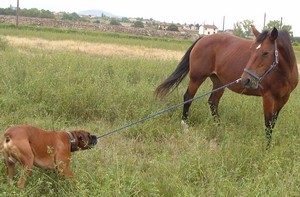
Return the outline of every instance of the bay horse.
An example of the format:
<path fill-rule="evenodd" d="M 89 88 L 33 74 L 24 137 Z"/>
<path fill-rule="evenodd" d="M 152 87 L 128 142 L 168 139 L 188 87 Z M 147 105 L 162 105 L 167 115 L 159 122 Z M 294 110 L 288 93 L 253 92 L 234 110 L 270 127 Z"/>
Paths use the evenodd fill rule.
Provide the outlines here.
<path fill-rule="evenodd" d="M 268 148 L 271 141 L 273 129 L 279 113 L 288 100 L 291 92 L 294 90 L 298 83 L 298 71 L 296 59 L 291 43 L 289 33 L 285 30 L 277 30 L 275 27 L 270 31 L 265 30 L 261 33 L 252 25 L 252 32 L 255 36 L 255 40 L 249 40 L 241 38 L 225 33 L 219 33 L 201 37 L 196 40 L 190 47 L 182 58 L 174 72 L 163 82 L 156 88 L 155 93 L 159 97 L 164 98 L 179 85 L 188 73 L 190 78 L 188 87 L 183 97 L 185 102 L 192 99 L 195 95 L 200 85 L 209 77 L 212 82 L 214 90 L 235 80 L 240 79 L 238 83 L 228 87 L 231 91 L 241 94 L 257 96 L 261 96 L 263 101 L 263 105 L 265 128 Z M 224 88 L 222 90 L 211 93 L 208 102 L 210 106 L 211 113 L 214 118 L 218 118 L 218 104 L 224 92 Z M 186 124 L 191 101 L 183 104 L 182 123 Z"/>

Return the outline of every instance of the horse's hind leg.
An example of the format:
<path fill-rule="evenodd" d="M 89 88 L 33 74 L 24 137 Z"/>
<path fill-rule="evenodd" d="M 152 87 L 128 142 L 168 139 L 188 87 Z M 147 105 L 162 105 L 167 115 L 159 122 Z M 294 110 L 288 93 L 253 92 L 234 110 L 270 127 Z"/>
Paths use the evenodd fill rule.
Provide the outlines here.
<path fill-rule="evenodd" d="M 217 91 L 211 94 L 208 100 L 209 106 L 210 106 L 211 114 L 216 122 L 219 123 L 219 121 L 218 116 L 219 116 L 218 112 L 218 108 L 219 102 L 224 92 L 224 89 Z M 210 78 L 213 83 L 213 90 L 214 90 L 222 86 L 224 86 L 223 85 L 219 79 L 216 75 L 211 75 Z"/>
<path fill-rule="evenodd" d="M 206 78 L 204 77 L 202 78 L 192 79 L 192 78 L 190 79 L 188 88 L 183 97 L 184 101 L 185 102 L 193 98 L 195 95 L 199 87 L 203 82 Z M 182 124 L 184 128 L 185 131 L 187 131 L 187 128 L 186 121 L 188 117 L 189 108 L 190 108 L 192 102 L 188 102 L 183 105 L 182 122 Z"/>

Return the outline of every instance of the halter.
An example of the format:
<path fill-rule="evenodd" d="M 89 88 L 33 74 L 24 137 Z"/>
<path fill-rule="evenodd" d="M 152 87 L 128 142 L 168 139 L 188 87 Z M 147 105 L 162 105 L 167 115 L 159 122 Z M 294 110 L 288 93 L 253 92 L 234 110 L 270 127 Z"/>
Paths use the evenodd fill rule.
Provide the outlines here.
<path fill-rule="evenodd" d="M 249 70 L 246 68 L 244 69 L 244 73 L 245 72 L 251 76 L 253 80 L 252 82 L 256 84 L 260 84 L 261 80 L 265 77 L 277 66 L 278 62 L 278 54 L 277 43 L 275 39 L 274 52 L 274 61 L 273 63 L 268 70 L 267 69 L 261 77 L 260 77 L 253 72 Z"/>

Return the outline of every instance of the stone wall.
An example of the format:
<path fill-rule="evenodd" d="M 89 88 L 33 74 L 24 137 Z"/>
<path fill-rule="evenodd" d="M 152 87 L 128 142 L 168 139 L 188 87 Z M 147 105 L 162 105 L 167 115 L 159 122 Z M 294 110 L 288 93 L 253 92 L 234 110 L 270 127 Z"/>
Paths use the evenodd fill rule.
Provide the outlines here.
<path fill-rule="evenodd" d="M 29 17 L 19 17 L 19 25 L 28 25 L 43 26 L 63 28 L 73 29 L 77 29 L 82 30 L 82 29 L 93 30 L 97 30 L 107 32 L 113 32 L 131 34 L 142 35 L 147 36 L 170 37 L 174 37 L 188 39 L 194 39 L 198 37 L 198 34 L 193 34 L 186 32 L 178 32 L 158 30 L 145 28 L 139 28 L 119 26 L 114 25 L 100 24 L 88 22 L 76 22 L 64 20 L 50 19 L 37 18 Z M 16 16 L 8 16 L 0 15 L 0 23 L 5 23 L 16 24 Z"/>

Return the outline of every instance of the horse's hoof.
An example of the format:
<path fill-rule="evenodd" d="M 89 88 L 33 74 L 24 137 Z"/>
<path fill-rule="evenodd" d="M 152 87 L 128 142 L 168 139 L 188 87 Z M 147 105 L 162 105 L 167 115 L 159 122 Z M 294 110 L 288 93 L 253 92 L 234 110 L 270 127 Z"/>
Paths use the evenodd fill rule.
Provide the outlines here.
<path fill-rule="evenodd" d="M 185 133 L 189 132 L 188 126 L 186 122 L 187 121 L 182 120 L 181 122 L 182 128 L 183 126 L 183 130 Z"/>

